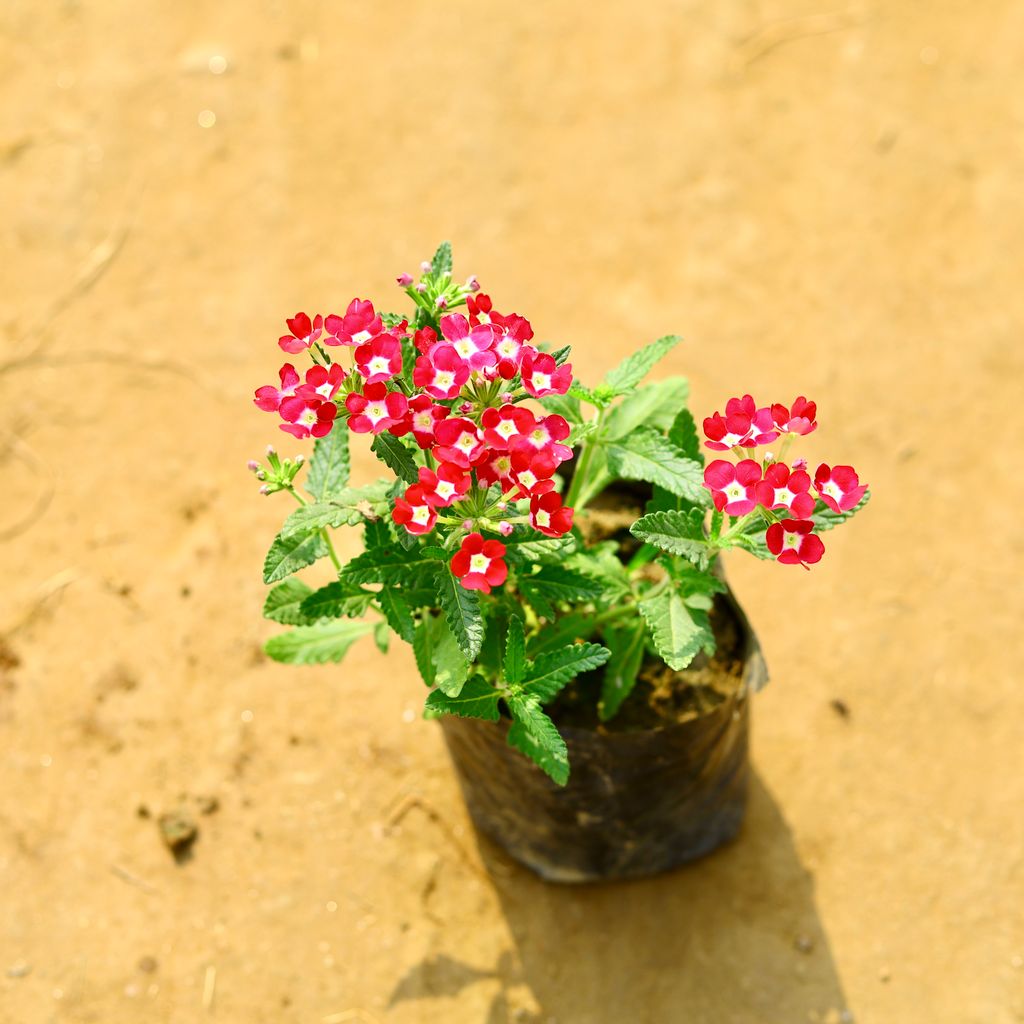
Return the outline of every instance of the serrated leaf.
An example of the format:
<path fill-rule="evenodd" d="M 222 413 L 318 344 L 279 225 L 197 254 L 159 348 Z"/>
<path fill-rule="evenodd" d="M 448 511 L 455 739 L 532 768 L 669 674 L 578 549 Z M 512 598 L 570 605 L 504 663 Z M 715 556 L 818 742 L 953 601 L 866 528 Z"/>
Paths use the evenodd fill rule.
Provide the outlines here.
<path fill-rule="evenodd" d="M 832 510 L 819 499 L 811 519 L 817 532 L 826 531 L 840 525 L 850 519 L 867 505 L 871 497 L 871 492 L 867 491 L 859 503 L 849 511 L 837 513 Z"/>
<path fill-rule="evenodd" d="M 601 589 L 601 599 L 603 604 L 611 604 L 630 593 L 631 587 L 629 574 L 618 554 L 619 546 L 616 541 L 605 541 L 577 552 L 564 561 L 565 565 L 599 581 Z"/>
<path fill-rule="evenodd" d="M 306 618 L 300 611 L 301 602 L 313 591 L 305 583 L 292 577 L 272 589 L 267 595 L 263 609 L 263 617 L 282 624 L 291 625 L 307 624 Z"/>
<path fill-rule="evenodd" d="M 402 479 L 411 484 L 418 483 L 418 470 L 410 450 L 400 439 L 389 433 L 381 433 L 376 436 L 371 446 L 371 450 Z"/>
<path fill-rule="evenodd" d="M 705 461 L 695 420 L 691 412 L 684 407 L 677 414 L 668 432 L 669 440 L 687 457 L 696 461 L 703 467 Z"/>
<path fill-rule="evenodd" d="M 413 649 L 416 662 L 422 678 L 428 686 L 434 686 L 436 672 L 434 657 L 438 642 L 442 632 L 449 632 L 442 617 L 428 614 L 416 625 L 413 642 Z"/>
<path fill-rule="evenodd" d="M 536 564 L 540 562 L 560 561 L 576 549 L 577 545 L 576 539 L 571 533 L 558 538 L 538 537 L 537 532 L 531 529 L 511 536 L 503 541 L 506 547 L 506 557 L 517 564 Z"/>
<path fill-rule="evenodd" d="M 728 589 L 724 581 L 710 571 L 702 570 L 690 563 L 673 562 L 669 568 L 676 590 L 685 601 L 692 595 L 699 595 L 711 597 L 719 593 L 725 593 Z"/>
<path fill-rule="evenodd" d="M 646 648 L 644 627 L 641 621 L 631 628 L 606 631 L 606 639 L 611 651 L 604 675 L 601 698 L 598 707 L 599 716 L 602 721 L 607 721 L 614 717 L 625 700 L 633 690 L 642 664 Z"/>
<path fill-rule="evenodd" d="M 682 341 L 681 336 L 669 335 L 656 340 L 638 351 L 628 356 L 606 376 L 605 383 L 618 393 L 624 393 L 636 386 L 657 363 Z"/>
<path fill-rule="evenodd" d="M 573 380 L 569 389 L 568 394 L 575 398 L 586 402 L 591 405 L 603 408 L 611 398 L 604 398 L 600 397 L 592 390 L 588 388 L 577 380 Z"/>
<path fill-rule="evenodd" d="M 316 439 L 305 486 L 306 490 L 318 501 L 322 501 L 341 491 L 348 482 L 350 471 L 350 457 L 348 431 L 343 422 L 338 422 L 327 436 Z"/>
<path fill-rule="evenodd" d="M 484 635 L 484 624 L 481 612 L 478 592 L 467 590 L 453 575 L 448 566 L 444 566 L 437 574 L 439 602 L 449 626 L 463 652 L 470 661 L 475 660 L 480 650 Z"/>
<path fill-rule="evenodd" d="M 579 602 L 596 599 L 602 595 L 602 589 L 599 582 L 576 571 L 559 566 L 542 566 L 536 573 L 521 577 L 519 582 L 520 590 L 538 613 L 549 618 L 555 618 L 554 603 L 563 602 Z"/>
<path fill-rule="evenodd" d="M 280 532 L 285 536 L 300 532 L 311 533 L 326 527 L 335 528 L 346 525 L 355 525 L 366 518 L 380 516 L 387 505 L 387 495 L 392 483 L 383 479 L 361 488 L 344 488 L 325 500 L 307 504 L 290 513 Z"/>
<path fill-rule="evenodd" d="M 503 671 L 504 680 L 510 684 L 522 683 L 526 669 L 525 640 L 522 620 L 514 615 L 510 618 L 507 632 Z"/>
<path fill-rule="evenodd" d="M 452 259 L 452 247 L 450 241 L 443 241 L 436 250 L 431 262 L 432 271 L 435 275 L 447 273 L 451 273 L 453 264 Z"/>
<path fill-rule="evenodd" d="M 560 617 L 551 623 L 546 624 L 544 628 L 530 636 L 527 647 L 527 652 L 530 657 L 534 658 L 590 637 L 594 634 L 593 614 L 571 613 Z"/>
<path fill-rule="evenodd" d="M 373 631 L 374 625 L 368 622 L 345 620 L 332 620 L 305 626 L 300 626 L 271 638 L 266 643 L 264 648 L 268 656 L 278 661 L 291 664 L 315 664 L 340 661 L 355 641 Z"/>
<path fill-rule="evenodd" d="M 384 587 L 377 595 L 377 601 L 391 629 L 404 641 L 411 643 L 414 635 L 415 625 L 410 608 L 400 590 L 392 587 Z"/>
<path fill-rule="evenodd" d="M 410 580 L 415 580 L 418 574 L 438 567 L 447 558 L 443 549 L 432 547 L 420 547 L 410 551 L 393 545 L 389 547 L 375 546 L 349 561 L 342 570 L 341 579 L 357 584 L 378 583 L 387 585 L 402 584 Z"/>
<path fill-rule="evenodd" d="M 364 590 L 348 581 L 338 579 L 314 591 L 303 600 L 300 606 L 300 612 L 307 621 L 314 621 L 325 618 L 354 617 L 364 614 L 374 596 L 371 592 Z"/>
<path fill-rule="evenodd" d="M 269 584 L 280 580 L 326 556 L 328 552 L 326 544 L 320 533 L 309 535 L 299 533 L 286 537 L 279 534 L 275 539 L 266 557 L 263 570 L 264 583 Z"/>
<path fill-rule="evenodd" d="M 705 542 L 703 530 L 704 512 L 698 508 L 687 511 L 665 511 L 648 513 L 630 527 L 630 533 L 638 539 L 670 553 L 684 556 L 703 570 L 709 564 L 710 550 Z"/>
<path fill-rule="evenodd" d="M 564 395 L 551 395 L 539 400 L 544 409 L 550 413 L 562 416 L 571 426 L 579 425 L 583 419 L 582 411 L 579 400 L 576 396 L 569 394 Z"/>
<path fill-rule="evenodd" d="M 680 597 L 673 592 L 667 591 L 638 603 L 638 608 L 648 625 L 657 652 L 670 668 L 679 671 L 687 666 L 707 641 L 707 632 L 696 622 Z"/>
<path fill-rule="evenodd" d="M 508 700 L 510 710 L 515 720 L 509 731 L 507 743 L 532 760 L 559 785 L 565 785 L 569 776 L 568 754 L 565 742 L 552 721 L 541 709 L 536 699 L 532 697 L 510 696 Z"/>
<path fill-rule="evenodd" d="M 499 692 L 480 676 L 474 676 L 466 682 L 457 696 L 451 698 L 439 689 L 432 691 L 426 702 L 426 709 L 430 712 L 496 721 L 500 718 L 498 706 Z"/>
<path fill-rule="evenodd" d="M 449 697 L 458 696 L 469 676 L 470 664 L 450 628 L 445 626 L 438 632 L 433 653 L 434 675 L 434 684 Z"/>
<path fill-rule="evenodd" d="M 554 359 L 557 367 L 563 365 L 568 359 L 571 353 L 571 346 L 567 345 L 554 350 L 550 353 Z"/>
<path fill-rule="evenodd" d="M 665 437 L 652 428 L 640 427 L 620 440 L 607 445 L 608 464 L 610 472 L 621 478 L 646 481 L 660 486 L 699 505 L 706 505 L 710 499 L 703 485 L 703 469 L 697 461 L 687 458 Z"/>
<path fill-rule="evenodd" d="M 571 680 L 581 673 L 595 669 L 606 662 L 610 654 L 608 649 L 598 644 L 571 644 L 558 650 L 543 654 L 527 664 L 523 684 L 524 692 L 535 697 L 542 703 L 550 701 Z"/>
<path fill-rule="evenodd" d="M 605 415 L 602 438 L 609 442 L 622 438 L 640 426 L 648 426 L 663 431 L 668 431 L 689 398 L 689 382 L 684 378 L 675 377 L 653 383 L 630 392 Z"/>

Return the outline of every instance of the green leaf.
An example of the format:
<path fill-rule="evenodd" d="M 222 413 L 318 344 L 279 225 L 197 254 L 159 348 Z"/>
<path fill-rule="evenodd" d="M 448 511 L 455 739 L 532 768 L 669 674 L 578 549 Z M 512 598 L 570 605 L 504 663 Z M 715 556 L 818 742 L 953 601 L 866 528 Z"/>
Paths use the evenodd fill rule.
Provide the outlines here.
<path fill-rule="evenodd" d="M 534 574 L 520 577 L 519 587 L 522 593 L 539 614 L 551 618 L 555 617 L 553 604 L 563 602 L 579 602 L 593 600 L 602 595 L 602 588 L 599 582 L 576 571 L 558 566 L 543 566 Z"/>
<path fill-rule="evenodd" d="M 678 413 L 669 430 L 668 436 L 670 441 L 687 457 L 696 461 L 703 467 L 705 461 L 695 420 L 691 412 L 684 407 Z"/>
<path fill-rule="evenodd" d="M 413 642 L 413 648 L 417 666 L 424 681 L 429 686 L 434 686 L 436 673 L 435 662 L 435 654 L 442 632 L 450 633 L 442 617 L 428 614 L 416 625 Z"/>
<path fill-rule="evenodd" d="M 270 638 L 264 648 L 267 654 L 276 661 L 292 664 L 315 664 L 340 661 L 355 641 L 371 632 L 375 627 L 369 622 L 346 620 L 333 620 L 295 628 L 287 632 Z"/>
<path fill-rule="evenodd" d="M 572 425 L 577 425 L 582 422 L 583 417 L 579 399 L 575 395 L 568 394 L 564 395 L 551 395 L 539 400 L 544 409 L 550 413 L 560 415 Z"/>
<path fill-rule="evenodd" d="M 430 569 L 435 569 L 447 558 L 443 549 L 432 547 L 419 547 L 410 551 L 396 545 L 390 547 L 375 546 L 349 561 L 342 570 L 341 579 L 357 584 L 376 583 L 388 585 L 400 585 L 416 578 L 418 574 Z"/>
<path fill-rule="evenodd" d="M 451 273 L 453 264 L 452 257 L 452 247 L 450 241 L 443 241 L 436 250 L 431 262 L 432 272 L 436 275 Z"/>
<path fill-rule="evenodd" d="M 557 538 L 538 537 L 536 530 L 529 529 L 502 540 L 506 547 L 507 558 L 516 563 L 533 565 L 539 562 L 560 562 L 578 546 L 574 536 L 570 534 Z"/>
<path fill-rule="evenodd" d="M 444 612 L 446 620 L 460 647 L 470 661 L 474 661 L 480 650 L 484 635 L 484 625 L 480 607 L 479 592 L 467 590 L 454 576 L 448 567 L 444 566 L 437 574 L 438 593 L 440 605 Z"/>
<path fill-rule="evenodd" d="M 599 716 L 602 721 L 608 721 L 616 715 L 624 701 L 633 690 L 642 664 L 646 648 L 644 624 L 638 621 L 631 629 L 606 630 L 605 638 L 611 649 L 611 654 L 605 669 L 601 698 L 598 708 Z"/>
<path fill-rule="evenodd" d="M 384 621 L 380 621 L 374 624 L 373 632 L 375 644 L 384 655 L 388 654 L 390 645 L 390 633 L 388 624 Z"/>
<path fill-rule="evenodd" d="M 669 667 L 677 671 L 686 667 L 708 640 L 708 632 L 695 622 L 683 600 L 676 593 L 666 591 L 656 596 L 639 602 L 638 607 L 648 625 L 656 650 Z"/>
<path fill-rule="evenodd" d="M 291 625 L 299 625 L 306 624 L 307 620 L 300 610 L 301 602 L 313 591 L 299 579 L 291 578 L 273 588 L 267 595 L 263 609 L 264 617 L 282 624 Z"/>
<path fill-rule="evenodd" d="M 679 414 L 680 408 L 684 410 L 689 394 L 689 382 L 684 378 L 675 377 L 660 381 L 637 389 L 629 393 L 607 413 L 601 435 L 607 442 L 622 438 L 640 426 L 648 426 L 663 431 L 668 431 Z"/>
<path fill-rule="evenodd" d="M 438 632 L 436 643 L 433 653 L 434 675 L 434 684 L 449 697 L 455 697 L 459 695 L 469 675 L 470 663 L 460 648 L 456 639 L 449 628 L 445 627 Z"/>
<path fill-rule="evenodd" d="M 319 532 L 311 535 L 298 533 L 287 537 L 279 534 L 275 539 L 266 557 L 263 570 L 263 579 L 266 584 L 276 582 L 311 564 L 328 553 L 327 545 Z"/>
<path fill-rule="evenodd" d="M 377 600 L 381 609 L 385 616 L 389 625 L 402 640 L 411 643 L 414 637 L 415 626 L 411 611 L 401 591 L 393 587 L 384 587 L 377 595 Z"/>
<path fill-rule="evenodd" d="M 480 676 L 475 676 L 466 682 L 457 696 L 450 697 L 438 689 L 431 692 L 426 701 L 426 708 L 428 712 L 497 721 L 500 716 L 498 707 L 499 695 L 498 691 Z"/>
<path fill-rule="evenodd" d="M 688 511 L 667 511 L 648 513 L 630 527 L 631 534 L 640 540 L 673 554 L 682 555 L 702 569 L 706 568 L 709 562 L 710 550 L 705 542 L 703 529 L 704 513 L 700 508 Z"/>
<path fill-rule="evenodd" d="M 569 613 L 548 624 L 529 638 L 527 649 L 529 655 L 535 658 L 547 653 L 592 636 L 594 632 L 593 614 Z"/>
<path fill-rule="evenodd" d="M 609 469 L 616 476 L 627 479 L 642 480 L 658 485 L 697 504 L 707 504 L 709 497 L 703 485 L 703 473 L 701 465 L 695 460 L 687 458 L 665 437 L 652 428 L 642 427 L 607 447 Z"/>
<path fill-rule="evenodd" d="M 696 565 L 676 561 L 670 564 L 669 569 L 677 591 L 685 601 L 692 595 L 700 595 L 710 597 L 716 594 L 727 592 L 727 587 L 723 580 L 716 576 L 712 572 L 700 569 Z"/>
<path fill-rule="evenodd" d="M 608 373 L 605 379 L 606 384 L 618 393 L 624 393 L 635 387 L 658 362 L 683 340 L 680 336 L 671 335 L 662 337 L 628 356 L 618 366 Z"/>
<path fill-rule="evenodd" d="M 371 450 L 402 479 L 413 485 L 418 482 L 418 470 L 410 450 L 400 439 L 389 433 L 381 433 L 376 436 L 371 446 Z"/>
<path fill-rule="evenodd" d="M 503 672 L 504 680 L 510 684 L 517 684 L 522 682 L 526 671 L 525 640 L 522 620 L 515 615 L 510 618 L 507 633 Z"/>
<path fill-rule="evenodd" d="M 348 482 L 350 471 L 350 457 L 348 431 L 344 423 L 337 423 L 330 433 L 316 440 L 305 485 L 306 490 L 318 501 L 322 501 L 341 491 Z"/>
<path fill-rule="evenodd" d="M 837 513 L 832 510 L 819 499 L 811 519 L 817 532 L 826 531 L 840 525 L 850 519 L 867 505 L 871 497 L 871 492 L 867 491 L 859 503 L 849 511 Z"/>
<path fill-rule="evenodd" d="M 535 697 L 512 696 L 508 698 L 509 708 L 515 720 L 509 731 L 508 744 L 529 757 L 559 785 L 565 785 L 569 776 L 568 754 L 565 742 L 552 721 L 541 709 Z"/>
<path fill-rule="evenodd" d="M 598 644 L 571 644 L 558 650 L 543 654 L 527 665 L 523 682 L 524 692 L 535 697 L 542 703 L 552 700 L 567 683 L 581 673 L 597 668 L 608 660 L 610 653 L 608 649 Z"/>
<path fill-rule="evenodd" d="M 346 580 L 338 580 L 318 589 L 307 596 L 300 606 L 300 612 L 307 621 L 315 621 L 325 618 L 354 617 L 364 614 L 373 598 L 374 594 Z"/>
<path fill-rule="evenodd" d="M 336 528 L 345 525 L 354 525 L 367 518 L 380 517 L 388 507 L 387 497 L 392 483 L 386 480 L 380 480 L 361 488 L 344 488 L 325 500 L 307 504 L 297 509 L 288 516 L 281 530 L 282 535 L 304 532 L 310 533 L 326 527 Z"/>
<path fill-rule="evenodd" d="M 563 365 L 568 359 L 571 353 L 571 346 L 566 345 L 555 350 L 550 353 L 554 359 L 557 367 Z"/>

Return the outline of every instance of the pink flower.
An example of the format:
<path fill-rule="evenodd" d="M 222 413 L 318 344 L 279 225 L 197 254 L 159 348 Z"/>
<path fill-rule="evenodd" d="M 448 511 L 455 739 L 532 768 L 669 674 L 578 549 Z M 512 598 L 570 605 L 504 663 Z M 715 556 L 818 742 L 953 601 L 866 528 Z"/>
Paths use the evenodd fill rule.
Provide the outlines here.
<path fill-rule="evenodd" d="M 816 471 L 814 481 L 815 487 L 821 499 L 832 511 L 839 513 L 851 510 L 860 502 L 867 490 L 867 485 L 860 485 L 858 475 L 852 467 L 842 465 L 831 468 L 826 464 L 820 464 Z"/>
<path fill-rule="evenodd" d="M 504 559 L 506 548 L 499 540 L 485 540 L 480 533 L 470 533 L 462 542 L 460 549 L 451 560 L 451 569 L 464 588 L 490 593 L 492 588 L 504 583 L 508 574 L 508 569 Z"/>
<path fill-rule="evenodd" d="M 556 365 L 555 359 L 550 354 L 538 354 L 532 347 L 527 347 L 521 361 L 521 371 L 523 385 L 529 394 L 537 398 L 555 394 L 566 394 L 572 382 L 572 364 Z"/>
<path fill-rule="evenodd" d="M 382 317 L 376 315 L 372 302 L 356 298 L 351 301 L 344 316 L 330 315 L 325 319 L 325 325 L 328 335 L 325 339 L 325 345 L 361 346 L 383 331 Z"/>
<path fill-rule="evenodd" d="M 419 357 L 415 365 L 413 377 L 415 386 L 424 390 L 435 399 L 444 400 L 454 398 L 469 379 L 470 367 L 451 346 L 442 343 L 434 346 L 429 355 Z"/>
<path fill-rule="evenodd" d="M 476 425 L 468 419 L 452 417 L 440 421 L 435 428 L 435 435 L 437 446 L 433 452 L 439 462 L 449 462 L 466 469 L 470 468 L 473 462 L 484 450 L 484 443 Z"/>
<path fill-rule="evenodd" d="M 355 349 L 355 361 L 359 372 L 369 384 L 380 383 L 389 380 L 401 372 L 403 363 L 400 340 L 389 333 L 383 333 L 376 336 L 369 342 Z"/>
<path fill-rule="evenodd" d="M 798 521 L 787 519 L 769 526 L 766 536 L 766 540 L 769 551 L 777 557 L 777 561 L 784 564 L 802 564 L 806 567 L 820 561 L 825 549 L 820 537 L 813 533 L 813 523 L 809 521 Z"/>
<path fill-rule="evenodd" d="M 407 415 L 401 422 L 389 428 L 389 432 L 397 436 L 401 436 L 411 431 L 419 447 L 425 450 L 433 447 L 435 440 L 435 424 L 449 415 L 449 409 L 441 405 L 436 405 L 428 395 L 418 394 L 409 400 Z"/>
<path fill-rule="evenodd" d="M 419 468 L 419 483 L 426 501 L 433 507 L 448 507 L 462 498 L 468 491 L 471 485 L 471 478 L 467 471 L 461 467 L 450 463 L 441 463 L 436 472 L 424 467 Z"/>
<path fill-rule="evenodd" d="M 530 520 L 535 529 L 548 536 L 559 537 L 569 532 L 573 524 L 574 509 L 564 507 L 561 496 L 554 491 L 554 482 L 549 480 L 541 483 L 536 486 L 530 499 Z"/>
<path fill-rule="evenodd" d="M 398 392 L 389 392 L 384 383 L 366 384 L 362 393 L 352 392 L 347 396 L 345 405 L 350 415 L 348 421 L 349 428 L 354 432 L 379 434 L 401 421 L 408 411 L 408 402 L 405 396 Z"/>
<path fill-rule="evenodd" d="M 291 334 L 283 336 L 279 339 L 279 346 L 285 351 L 291 354 L 295 354 L 309 349 L 320 336 L 322 332 L 324 321 L 322 316 L 318 314 L 311 322 L 309 315 L 300 312 L 294 317 L 285 321 Z"/>
<path fill-rule="evenodd" d="M 309 398 L 318 397 L 323 400 L 333 399 L 344 381 L 346 375 L 341 365 L 335 363 L 328 369 L 318 364 L 306 370 L 305 383 L 296 389 L 296 394 L 300 397 Z"/>
<path fill-rule="evenodd" d="M 478 370 L 497 364 L 497 357 L 491 350 L 495 340 L 495 328 L 487 324 L 481 324 L 472 328 L 464 315 L 452 314 L 441 318 L 440 325 L 443 336 L 460 357 L 467 363 L 472 370 Z"/>
<path fill-rule="evenodd" d="M 535 417 L 529 410 L 520 406 L 504 405 L 500 409 L 489 408 L 484 411 L 481 420 L 485 442 L 496 450 L 507 450 L 511 438 L 529 431 L 535 425 Z"/>
<path fill-rule="evenodd" d="M 396 281 L 399 286 L 405 288 L 412 284 L 414 279 L 410 274 L 404 272 L 396 277 Z"/>
<path fill-rule="evenodd" d="M 481 294 L 467 296 L 467 304 L 469 316 L 469 323 L 473 326 L 492 323 L 492 301 L 487 294 Z"/>
<path fill-rule="evenodd" d="M 816 429 L 816 403 L 807 401 L 804 396 L 796 398 L 791 408 L 779 403 L 772 405 L 772 414 L 775 425 L 780 433 L 792 433 L 802 435 L 808 434 Z"/>
<path fill-rule="evenodd" d="M 413 337 L 414 345 L 421 354 L 427 355 L 432 347 L 437 343 L 438 339 L 437 335 L 432 327 L 428 326 L 415 331 Z"/>
<path fill-rule="evenodd" d="M 278 411 L 281 401 L 294 395 L 300 382 L 299 376 L 292 364 L 286 363 L 280 369 L 279 374 L 281 385 L 280 389 L 269 385 L 258 388 L 255 393 L 254 404 L 263 411 L 274 412 Z"/>
<path fill-rule="evenodd" d="M 282 400 L 279 412 L 285 422 L 280 425 L 281 429 L 300 439 L 325 436 L 331 431 L 338 408 L 333 401 L 322 401 L 319 397 L 305 398 L 294 396 Z"/>
<path fill-rule="evenodd" d="M 704 432 L 708 439 L 705 443 L 709 449 L 723 451 L 739 446 L 749 448 L 769 443 L 778 437 L 771 408 L 765 407 L 758 410 L 750 394 L 741 398 L 733 398 L 728 401 L 724 418 L 719 412 L 704 420 Z"/>
<path fill-rule="evenodd" d="M 716 509 L 732 516 L 742 516 L 752 511 L 757 506 L 756 487 L 761 478 L 761 466 L 754 460 L 746 459 L 736 464 L 723 460 L 715 460 L 706 467 L 704 475 L 704 483 L 711 493 Z"/>
<path fill-rule="evenodd" d="M 550 415 L 536 421 L 528 430 L 511 438 L 508 449 L 514 452 L 523 451 L 532 455 L 543 452 L 548 453 L 560 463 L 572 458 L 572 449 L 560 442 L 569 436 L 570 430 L 567 420 L 557 415 Z"/>
<path fill-rule="evenodd" d="M 812 515 L 815 504 L 813 496 L 809 493 L 811 481 L 809 475 L 802 470 L 791 471 L 789 467 L 783 463 L 774 463 L 765 470 L 763 479 L 755 485 L 755 492 L 758 503 L 769 509 L 778 509 L 783 508 L 791 512 L 796 519 L 808 519 Z"/>
<path fill-rule="evenodd" d="M 406 490 L 404 497 L 396 499 L 392 514 L 393 521 L 402 526 L 412 535 L 422 535 L 430 532 L 437 523 L 437 513 L 427 498 L 422 487 L 417 484 Z"/>

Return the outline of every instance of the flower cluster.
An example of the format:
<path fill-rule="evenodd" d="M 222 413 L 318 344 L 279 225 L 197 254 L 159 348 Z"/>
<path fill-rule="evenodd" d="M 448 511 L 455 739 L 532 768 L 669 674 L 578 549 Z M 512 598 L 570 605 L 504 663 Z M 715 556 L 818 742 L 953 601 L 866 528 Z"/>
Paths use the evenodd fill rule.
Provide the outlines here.
<path fill-rule="evenodd" d="M 710 491 L 716 510 L 740 519 L 731 531 L 741 530 L 748 519 L 758 515 L 769 521 L 765 539 L 769 550 L 780 563 L 809 565 L 820 561 L 825 549 L 812 520 L 818 499 L 836 515 L 854 510 L 868 490 L 852 467 L 819 465 L 812 480 L 805 459 L 796 459 L 791 466 L 782 461 L 795 436 L 809 434 L 817 428 L 815 403 L 798 396 L 791 406 L 777 404 L 759 408 L 751 396 L 729 399 L 724 416 L 718 412 L 704 420 L 705 445 L 713 451 L 734 452 L 737 462 L 717 458 L 705 467 L 704 484 Z M 783 438 L 780 458 L 767 452 L 761 460 L 749 457 L 756 448 Z"/>
<path fill-rule="evenodd" d="M 522 402 L 566 393 L 572 382 L 572 368 L 532 345 L 533 331 L 525 317 L 497 312 L 474 280 L 452 299 L 466 300 L 467 314 L 443 313 L 451 299 L 439 297 L 430 317 L 417 317 L 417 326 L 378 314 L 370 300 L 353 299 L 344 315 L 309 316 L 301 312 L 287 322 L 290 333 L 279 340 L 280 348 L 293 355 L 307 350 L 315 361 L 303 378 L 290 362 L 280 369 L 280 387 L 266 386 L 256 390 L 255 405 L 282 417 L 281 429 L 299 438 L 326 436 L 343 414 L 352 433 L 410 438 L 422 454 L 417 481 L 393 502 L 393 520 L 417 538 L 445 527 L 444 543 L 460 545 L 450 564 L 464 587 L 488 592 L 506 580 L 505 545 L 496 539 L 485 539 L 482 530 L 508 537 L 518 524 L 526 524 L 545 535 L 558 538 L 572 529 L 573 509 L 564 506 L 554 478 L 559 465 L 572 457 L 567 420 L 528 407 Z M 348 371 L 332 359 L 324 346 L 353 348 L 352 364 Z M 397 280 L 409 293 L 421 293 L 408 274 Z"/>

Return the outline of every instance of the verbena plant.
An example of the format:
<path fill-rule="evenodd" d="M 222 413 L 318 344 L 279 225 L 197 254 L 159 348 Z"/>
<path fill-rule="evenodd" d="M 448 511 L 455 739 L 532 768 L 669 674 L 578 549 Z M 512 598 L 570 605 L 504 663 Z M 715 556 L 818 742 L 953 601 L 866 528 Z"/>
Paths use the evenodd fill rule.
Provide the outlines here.
<path fill-rule="evenodd" d="M 643 385 L 647 373 L 681 341 L 665 336 L 627 357 L 593 389 L 574 381 L 567 347 L 546 351 L 523 316 L 498 313 L 472 277 L 464 285 L 452 279 L 451 247 L 444 243 L 416 280 L 404 273 L 397 281 L 414 305 L 410 317 L 378 312 L 369 301 L 353 299 L 344 315 L 295 316 L 278 344 L 287 353 L 312 359 L 303 375 L 289 362 L 280 369 L 280 385 L 257 389 L 255 405 L 282 417 L 281 430 L 316 443 L 300 492 L 296 482 L 305 458 L 283 459 L 270 447 L 265 464 L 251 463 L 265 493 L 286 492 L 298 503 L 272 544 L 264 566 L 267 618 L 294 627 L 266 642 L 270 657 L 293 664 L 338 662 L 357 639 L 371 633 L 384 651 L 391 632 L 411 644 L 428 692 L 425 714 L 511 720 L 507 741 L 562 785 L 570 775 L 565 743 L 544 709 L 575 676 L 605 666 L 599 716 L 610 721 L 634 687 L 645 656 L 655 655 L 676 671 L 716 645 L 708 617 L 715 596 L 726 588 L 713 568 L 721 552 L 736 547 L 762 558 L 806 567 L 823 556 L 820 533 L 840 524 L 866 503 L 869 495 L 851 467 L 820 465 L 812 480 L 804 461 L 784 462 L 793 439 L 816 428 L 814 402 L 759 407 L 746 395 L 704 421 L 705 445 L 719 456 L 706 466 L 684 379 L 674 377 Z M 650 485 L 644 514 L 632 524 L 628 558 L 618 540 L 588 541 L 573 520 L 596 496 L 624 479 Z M 358 487 L 350 484 L 349 432 L 372 437 L 371 449 L 389 471 L 384 478 Z M 331 542 L 332 529 L 360 527 L 366 551 L 342 565 Z M 333 561 L 337 579 L 314 590 L 293 574 L 324 557 Z M 757 455 L 758 447 L 778 441 L 779 453 Z"/>

